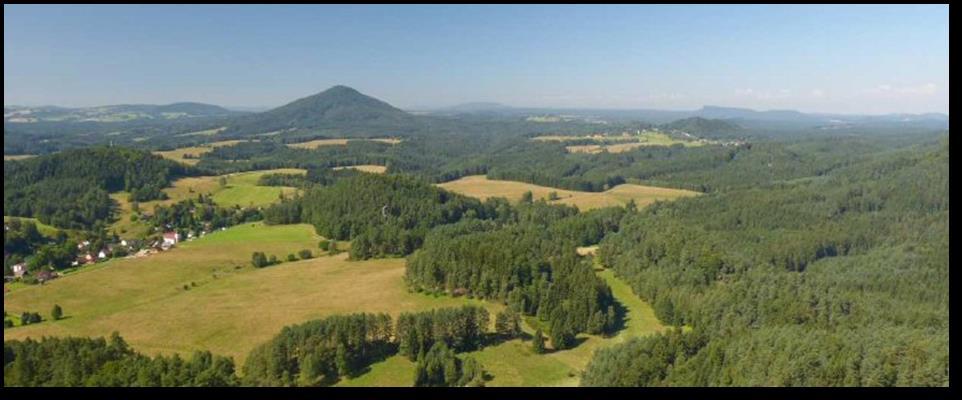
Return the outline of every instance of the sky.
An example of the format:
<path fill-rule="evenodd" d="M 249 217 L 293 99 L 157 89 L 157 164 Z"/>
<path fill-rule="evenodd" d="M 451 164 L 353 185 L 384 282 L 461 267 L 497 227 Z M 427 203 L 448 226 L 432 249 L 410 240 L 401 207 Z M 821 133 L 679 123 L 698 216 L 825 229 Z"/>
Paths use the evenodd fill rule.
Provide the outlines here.
<path fill-rule="evenodd" d="M 275 107 L 341 83 L 405 109 L 424 109 L 482 101 L 522 107 L 652 109 L 691 110 L 707 105 L 838 113 L 949 112 L 949 21 L 947 5 L 850 5 L 694 6 L 672 5 L 474 5 L 354 5 L 165 5 L 4 5 L 4 105 L 86 106 L 137 103 L 163 104 L 181 101 L 196 101 L 231 107 Z"/>

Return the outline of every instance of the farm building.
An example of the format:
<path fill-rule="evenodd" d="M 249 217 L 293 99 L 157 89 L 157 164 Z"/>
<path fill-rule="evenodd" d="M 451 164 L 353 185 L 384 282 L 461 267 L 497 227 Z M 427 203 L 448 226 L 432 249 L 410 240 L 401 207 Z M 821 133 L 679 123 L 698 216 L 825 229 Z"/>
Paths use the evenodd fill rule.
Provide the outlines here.
<path fill-rule="evenodd" d="M 179 242 L 180 240 L 180 236 L 177 232 L 169 231 L 170 232 L 165 232 L 163 235 L 163 243 L 166 245 L 173 245 Z"/>
<path fill-rule="evenodd" d="M 26 267 L 25 263 L 20 263 L 12 266 L 12 271 L 14 275 L 14 277 L 19 278 L 23 276 L 26 271 Z"/>
<path fill-rule="evenodd" d="M 47 270 L 43 270 L 39 272 L 38 272 L 36 276 L 38 280 L 42 282 L 44 281 L 48 281 L 54 279 L 58 277 L 58 274 L 55 272 Z"/>

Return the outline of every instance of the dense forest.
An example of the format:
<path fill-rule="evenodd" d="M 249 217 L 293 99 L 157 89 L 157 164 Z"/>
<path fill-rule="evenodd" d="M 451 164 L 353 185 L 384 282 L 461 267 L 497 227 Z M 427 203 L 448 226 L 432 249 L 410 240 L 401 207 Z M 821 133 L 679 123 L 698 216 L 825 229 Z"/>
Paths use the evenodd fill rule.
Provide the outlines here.
<path fill-rule="evenodd" d="M 177 355 L 150 357 L 134 352 L 121 337 L 115 333 L 109 338 L 44 338 L 40 340 L 4 341 L 4 386 L 38 386 L 51 387 L 106 386 L 117 387 L 234 386 L 238 384 L 232 359 L 214 355 L 208 352 L 196 352 L 187 360 Z"/>
<path fill-rule="evenodd" d="M 71 150 L 19 161 L 4 161 L 4 215 L 34 217 L 44 223 L 63 228 L 76 229 L 92 229 L 98 222 L 102 223 L 109 218 L 113 204 L 107 193 L 119 191 L 129 191 L 131 201 L 145 201 L 163 198 L 164 194 L 161 190 L 174 178 L 192 173 L 190 168 L 144 151 L 112 147 Z"/>
<path fill-rule="evenodd" d="M 405 278 L 414 289 L 488 299 L 507 303 L 512 309 L 546 322 L 553 346 L 560 349 L 573 347 L 576 334 L 583 332 L 595 334 L 612 331 L 617 324 L 612 295 L 608 286 L 595 275 L 591 264 L 575 255 L 575 247 L 597 243 L 608 232 L 616 230 L 625 211 L 617 207 L 580 214 L 572 207 L 547 205 L 542 200 L 514 208 L 504 207 L 495 221 L 469 220 L 435 229 L 425 240 L 425 246 L 409 257 Z"/>
<path fill-rule="evenodd" d="M 786 386 L 935 386 L 948 385 L 948 258 L 949 158 L 947 138 L 938 144 L 896 151 L 839 168 L 823 176 L 796 182 L 683 200 L 653 207 L 623 219 L 620 232 L 605 237 L 598 254 L 645 299 L 652 303 L 660 320 L 692 326 L 695 331 L 636 340 L 598 353 L 585 374 L 584 385 L 673 386 L 763 385 Z"/>
<path fill-rule="evenodd" d="M 484 216 L 486 212 L 480 201 L 448 192 L 411 177 L 400 175 L 383 176 L 372 174 L 361 174 L 351 178 L 340 180 L 330 186 L 313 189 L 298 197 L 284 201 L 264 211 L 265 222 L 275 224 L 303 222 L 313 224 L 320 235 L 337 240 L 352 240 L 350 255 L 354 259 L 364 259 L 378 256 L 405 255 L 420 247 L 428 230 L 434 226 L 454 222 L 467 214 Z"/>
<path fill-rule="evenodd" d="M 333 316 L 285 328 L 272 340 L 252 350 L 243 368 L 245 384 L 256 386 L 307 386 L 328 385 L 343 377 L 354 376 L 366 366 L 393 353 L 396 347 L 391 340 L 393 333 L 391 316 L 384 314 L 353 314 L 342 316 Z"/>

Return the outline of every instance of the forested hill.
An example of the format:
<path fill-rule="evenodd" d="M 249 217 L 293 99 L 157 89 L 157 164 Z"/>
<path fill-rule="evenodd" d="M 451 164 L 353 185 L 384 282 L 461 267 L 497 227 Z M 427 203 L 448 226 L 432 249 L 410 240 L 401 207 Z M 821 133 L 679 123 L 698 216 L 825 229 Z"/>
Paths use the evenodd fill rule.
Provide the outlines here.
<path fill-rule="evenodd" d="M 947 136 L 941 143 L 909 148 L 866 158 L 818 177 L 784 184 L 708 195 L 656 206 L 622 220 L 620 232 L 606 237 L 598 251 L 604 262 L 632 285 L 636 293 L 651 302 L 660 320 L 694 327 L 694 331 L 635 340 L 596 354 L 583 379 L 585 385 L 626 386 L 943 386 L 948 384 L 948 265 L 949 156 Z"/>
<path fill-rule="evenodd" d="M 112 204 L 107 194 L 116 191 L 129 191 L 132 201 L 154 200 L 163 196 L 162 190 L 173 178 L 191 173 L 191 168 L 141 150 L 102 147 L 71 150 L 24 160 L 4 162 L 4 215 L 34 217 L 45 223 L 64 228 L 89 229 L 96 223 L 107 218 Z"/>
<path fill-rule="evenodd" d="M 729 121 L 718 119 L 709 119 L 698 117 L 692 117 L 674 121 L 670 123 L 662 125 L 663 128 L 672 131 L 681 131 L 693 135 L 703 137 L 711 137 L 724 136 L 741 131 L 741 127 L 734 123 Z"/>
<path fill-rule="evenodd" d="M 434 226 L 456 222 L 466 215 L 481 216 L 493 213 L 490 204 L 486 207 L 478 200 L 445 191 L 413 177 L 402 175 L 389 175 L 362 174 L 353 177 L 339 180 L 332 185 L 307 191 L 302 197 L 286 200 L 264 211 L 266 222 L 271 224 L 304 222 L 312 224 L 322 236 L 339 240 L 352 240 L 351 257 L 357 259 L 395 255 L 406 255 L 421 246 L 428 231 Z"/>
<path fill-rule="evenodd" d="M 351 88 L 338 85 L 314 95 L 299 99 L 283 106 L 268 111 L 239 118 L 230 124 L 224 135 L 246 135 L 304 130 L 309 130 L 315 133 L 327 133 L 341 137 L 372 137 L 410 133 L 420 126 L 418 118 L 377 99 L 365 95 Z"/>

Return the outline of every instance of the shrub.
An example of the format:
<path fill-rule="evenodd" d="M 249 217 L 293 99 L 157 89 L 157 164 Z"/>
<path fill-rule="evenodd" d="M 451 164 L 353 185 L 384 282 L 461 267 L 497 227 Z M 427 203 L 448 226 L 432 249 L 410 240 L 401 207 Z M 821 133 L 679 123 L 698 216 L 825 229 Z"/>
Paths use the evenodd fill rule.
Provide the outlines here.
<path fill-rule="evenodd" d="M 263 252 L 254 252 L 252 255 L 252 263 L 254 267 L 258 268 L 262 268 L 268 265 L 268 260 L 266 256 Z"/>

